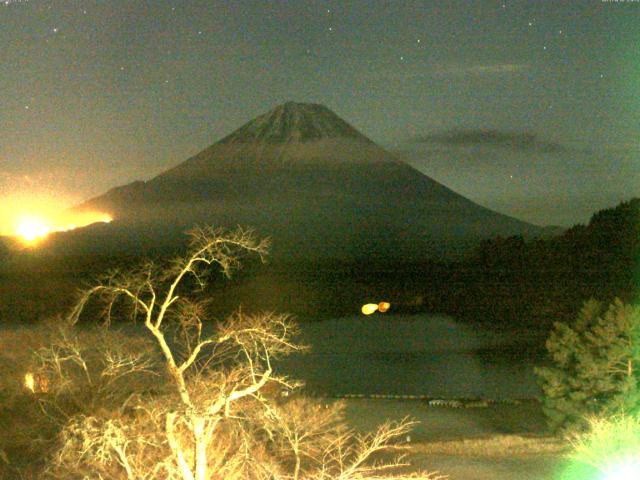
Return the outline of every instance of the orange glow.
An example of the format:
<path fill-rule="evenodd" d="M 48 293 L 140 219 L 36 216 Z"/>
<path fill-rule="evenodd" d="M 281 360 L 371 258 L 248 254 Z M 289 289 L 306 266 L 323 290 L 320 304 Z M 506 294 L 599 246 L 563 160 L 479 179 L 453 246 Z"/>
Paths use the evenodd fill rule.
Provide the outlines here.
<path fill-rule="evenodd" d="M 18 237 L 27 245 L 31 246 L 36 244 L 43 240 L 51 233 L 69 231 L 95 223 L 110 223 L 112 219 L 111 215 L 95 212 L 85 212 L 83 213 L 67 213 L 63 215 L 53 215 L 49 218 L 45 219 L 44 215 L 40 216 L 30 215 L 21 216 L 15 221 L 16 226 L 12 234 Z"/>
<path fill-rule="evenodd" d="M 372 303 L 363 305 L 361 308 L 361 312 L 365 315 L 370 315 L 376 312 L 384 313 L 388 311 L 390 307 L 390 303 L 383 301 L 376 304 Z"/>
<path fill-rule="evenodd" d="M 33 243 L 45 237 L 50 232 L 50 228 L 41 220 L 37 218 L 26 218 L 21 220 L 16 230 L 16 234 L 28 243 Z"/>
<path fill-rule="evenodd" d="M 362 313 L 366 315 L 370 315 L 377 311 L 378 309 L 378 304 L 366 304 L 362 306 L 361 311 Z"/>
<path fill-rule="evenodd" d="M 39 392 L 45 393 L 49 391 L 49 382 L 47 377 L 29 372 L 25 374 L 23 384 L 25 388 L 33 393 Z"/>
<path fill-rule="evenodd" d="M 49 235 L 53 233 L 71 230 L 98 222 L 109 222 L 113 219 L 105 212 L 87 211 L 79 212 L 70 210 L 71 205 L 80 203 L 81 199 L 75 198 L 62 194 L 57 195 L 51 191 L 31 189 L 27 186 L 15 185 L 12 190 L 0 193 L 0 236 L 14 236 L 27 246 L 34 246 L 40 243 Z"/>
<path fill-rule="evenodd" d="M 35 379 L 33 374 L 29 372 L 25 376 L 24 380 L 24 384 L 25 388 L 26 388 L 32 392 L 35 392 Z"/>

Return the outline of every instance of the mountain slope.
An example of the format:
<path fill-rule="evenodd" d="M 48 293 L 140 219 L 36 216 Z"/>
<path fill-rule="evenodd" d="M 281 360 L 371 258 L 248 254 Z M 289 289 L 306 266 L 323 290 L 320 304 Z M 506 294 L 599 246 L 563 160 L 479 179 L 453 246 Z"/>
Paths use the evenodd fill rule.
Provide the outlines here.
<path fill-rule="evenodd" d="M 124 231 L 160 231 L 167 240 L 195 223 L 210 223 L 231 226 L 238 224 L 254 226 L 261 235 L 273 236 L 275 255 L 285 256 L 351 258 L 368 256 L 414 258 L 425 257 L 444 250 L 457 250 L 481 238 L 513 234 L 536 235 L 542 233 L 542 229 L 481 207 L 417 171 L 380 147 L 324 106 L 289 102 L 249 122 L 218 142 L 193 157 L 147 182 L 137 182 L 114 189 L 75 208 L 109 212 Z"/>

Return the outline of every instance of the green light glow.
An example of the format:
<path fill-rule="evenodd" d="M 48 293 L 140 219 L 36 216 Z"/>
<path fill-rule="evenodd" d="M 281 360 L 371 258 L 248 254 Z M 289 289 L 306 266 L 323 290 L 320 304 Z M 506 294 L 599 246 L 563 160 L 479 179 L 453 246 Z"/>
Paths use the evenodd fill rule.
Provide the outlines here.
<path fill-rule="evenodd" d="M 590 422 L 591 430 L 587 433 L 576 436 L 573 440 L 574 449 L 571 455 L 571 463 L 561 476 L 561 480 L 640 480 L 640 419 L 630 415 L 618 415 L 609 418 L 595 419 Z"/>
<path fill-rule="evenodd" d="M 604 480 L 635 480 L 640 479 L 640 457 L 628 459 L 612 466 L 602 479 Z"/>

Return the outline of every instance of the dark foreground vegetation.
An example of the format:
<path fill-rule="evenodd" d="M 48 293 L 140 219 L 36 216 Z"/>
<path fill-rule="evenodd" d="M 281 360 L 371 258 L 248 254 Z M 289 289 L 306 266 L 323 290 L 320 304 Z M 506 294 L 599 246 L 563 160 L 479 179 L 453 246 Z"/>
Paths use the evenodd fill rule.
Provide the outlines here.
<path fill-rule="evenodd" d="M 448 314 L 459 320 L 503 328 L 548 331 L 555 321 L 567 321 L 575 317 L 584 301 L 592 297 L 607 304 L 616 297 L 628 303 L 637 299 L 640 282 L 640 199 L 634 199 L 594 214 L 588 225 L 577 225 L 556 238 L 529 240 L 518 237 L 500 238 L 484 241 L 464 259 L 450 262 L 438 261 L 405 264 L 380 261 L 303 263 L 288 264 L 282 260 L 264 264 L 252 260 L 229 282 L 213 281 L 208 292 L 214 312 L 224 316 L 240 305 L 248 311 L 272 310 L 289 312 L 304 321 L 357 313 L 364 302 L 387 300 L 395 312 L 435 313 Z M 83 257 L 49 257 L 37 251 L 16 253 L 5 248 L 0 266 L 0 318 L 3 323 L 32 323 L 71 306 L 75 289 L 95 278 L 96 273 L 115 266 L 121 267 L 137 263 L 137 258 Z"/>
<path fill-rule="evenodd" d="M 616 297 L 628 303 L 637 299 L 640 281 L 640 198 L 594 214 L 588 225 L 577 225 L 556 238 L 525 241 L 522 237 L 499 238 L 485 241 L 464 259 L 456 262 L 427 262 L 420 264 L 386 264 L 382 262 L 351 264 L 292 266 L 275 265 L 258 271 L 258 275 L 243 287 L 239 276 L 236 286 L 229 286 L 250 304 L 279 302 L 285 311 L 300 313 L 302 318 L 315 317 L 333 317 L 357 312 L 361 304 L 384 299 L 390 301 L 394 311 L 411 312 L 444 313 L 466 322 L 504 328 L 548 331 L 556 321 L 568 321 L 574 318 L 584 302 L 591 297 L 608 304 Z"/>
<path fill-rule="evenodd" d="M 546 371 L 546 412 L 557 427 L 577 420 L 597 438 L 627 434 L 621 441 L 635 445 L 640 435 L 635 417 L 605 417 L 638 407 L 637 350 L 622 348 L 637 338 L 637 310 L 629 310 L 637 298 L 640 227 L 640 199 L 595 214 L 587 226 L 576 226 L 555 239 L 528 241 L 518 237 L 486 241 L 464 260 L 405 265 L 381 263 L 268 264 L 252 261 L 228 283 L 213 275 L 201 295 L 206 304 L 171 301 L 172 295 L 155 297 L 155 286 L 166 288 L 184 271 L 187 291 L 201 283 L 184 259 L 163 270 L 133 258 L 47 258 L 39 254 L 5 249 L 1 285 L 3 330 L 0 360 L 0 472 L 4 478 L 79 478 L 97 472 L 104 478 L 334 478 L 337 471 L 345 478 L 365 478 L 377 453 L 408 433 L 408 423 L 389 425 L 369 436 L 359 436 L 345 427 L 340 404 L 330 405 L 283 393 L 295 391 L 295 382 L 274 376 L 270 361 L 299 348 L 290 338 L 296 327 L 287 316 L 256 314 L 264 310 L 291 311 L 303 319 L 320 319 L 355 313 L 363 302 L 389 300 L 396 311 L 446 313 L 464 321 L 511 329 L 539 329 L 542 338 L 559 321 L 547 345 L 555 363 Z M 98 318 L 122 325 L 137 314 L 149 334 L 146 338 L 92 326 Z M 596 447 L 587 436 L 577 440 L 578 455 L 589 456 Z M 162 309 L 149 308 L 159 298 L 169 299 L 165 320 L 156 316 Z M 231 238 L 253 249 L 262 254 L 263 246 L 246 237 Z M 77 306 L 70 325 L 61 318 L 44 321 Z M 586 381 L 577 388 L 557 390 L 578 375 Z M 125 275 L 95 276 L 110 267 L 124 267 Z M 209 332 L 202 329 L 205 315 L 220 319 Z M 236 263 L 216 262 L 219 273 L 235 268 Z M 589 363 L 579 356 L 596 350 L 602 354 Z M 233 251 L 214 251 L 217 256 L 234 258 Z M 79 300 L 75 290 L 94 285 Z M 599 348 L 591 348 L 575 340 L 583 337 Z M 584 415 L 606 415 L 584 423 Z M 228 316 L 241 303 L 243 313 Z M 581 309 L 587 298 L 599 299 Z M 201 233 L 200 245 L 212 232 Z M 590 381 L 604 387 L 598 393 Z M 589 465 L 601 471 L 610 467 Z M 88 301 L 96 295 L 101 302 Z"/>
<path fill-rule="evenodd" d="M 274 364 L 283 356 L 306 348 L 296 343 L 296 325 L 286 314 L 246 314 L 241 311 L 212 325 L 202 291 L 213 266 L 227 277 L 238 267 L 241 256 L 248 253 L 264 256 L 268 245 L 242 230 L 228 233 L 206 227 L 193 230 L 187 255 L 163 263 L 145 262 L 128 269 L 107 271 L 94 285 L 82 291 L 68 315 L 34 328 L 17 328 L 0 337 L 0 420 L 2 426 L 0 438 L 1 478 L 197 480 L 304 480 L 408 478 L 399 471 L 408 465 L 396 453 L 413 423 L 406 419 L 383 425 L 371 434 L 361 435 L 345 426 L 340 403 L 325 404 L 296 395 L 298 382 L 274 372 Z M 139 322 L 141 331 L 118 332 L 111 327 L 114 320 Z M 434 479 L 442 477 L 420 471 L 410 478 Z M 79 326 L 82 317 L 88 317 L 92 325 Z"/>

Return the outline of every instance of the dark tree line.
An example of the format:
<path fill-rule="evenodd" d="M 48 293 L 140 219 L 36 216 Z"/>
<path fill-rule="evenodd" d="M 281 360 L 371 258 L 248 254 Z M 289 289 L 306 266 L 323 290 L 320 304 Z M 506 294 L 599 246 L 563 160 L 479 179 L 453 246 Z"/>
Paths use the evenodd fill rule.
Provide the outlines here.
<path fill-rule="evenodd" d="M 585 300 L 592 298 L 608 303 L 617 297 L 628 303 L 636 302 L 640 285 L 640 199 L 636 198 L 612 208 L 599 211 L 593 215 L 588 225 L 577 225 L 555 238 L 526 241 L 521 237 L 498 238 L 484 241 L 467 260 L 451 264 L 443 279 L 445 291 L 425 294 L 430 303 L 427 308 L 443 311 L 461 318 L 515 325 L 549 327 L 554 321 L 573 319 Z"/>
<path fill-rule="evenodd" d="M 594 214 L 588 225 L 576 225 L 556 238 L 529 240 L 520 237 L 498 238 L 482 241 L 468 257 L 459 261 L 387 262 L 345 262 L 248 264 L 230 283 L 218 285 L 210 293 L 215 306 L 222 316 L 240 304 L 248 311 L 276 310 L 290 312 L 303 321 L 359 314 L 362 303 L 391 301 L 391 313 L 444 313 L 465 321 L 500 326 L 549 329 L 555 321 L 568 321 L 575 318 L 584 301 L 592 297 L 607 304 L 617 297 L 626 303 L 634 303 L 640 290 L 640 199 L 634 199 Z M 101 259 L 80 257 L 48 259 L 26 257 L 21 260 L 23 268 L 3 270 L 4 261 L 0 264 L 0 319 L 19 323 L 40 320 L 44 313 L 58 310 L 67 305 L 75 286 L 93 272 L 132 263 L 130 258 Z"/>

